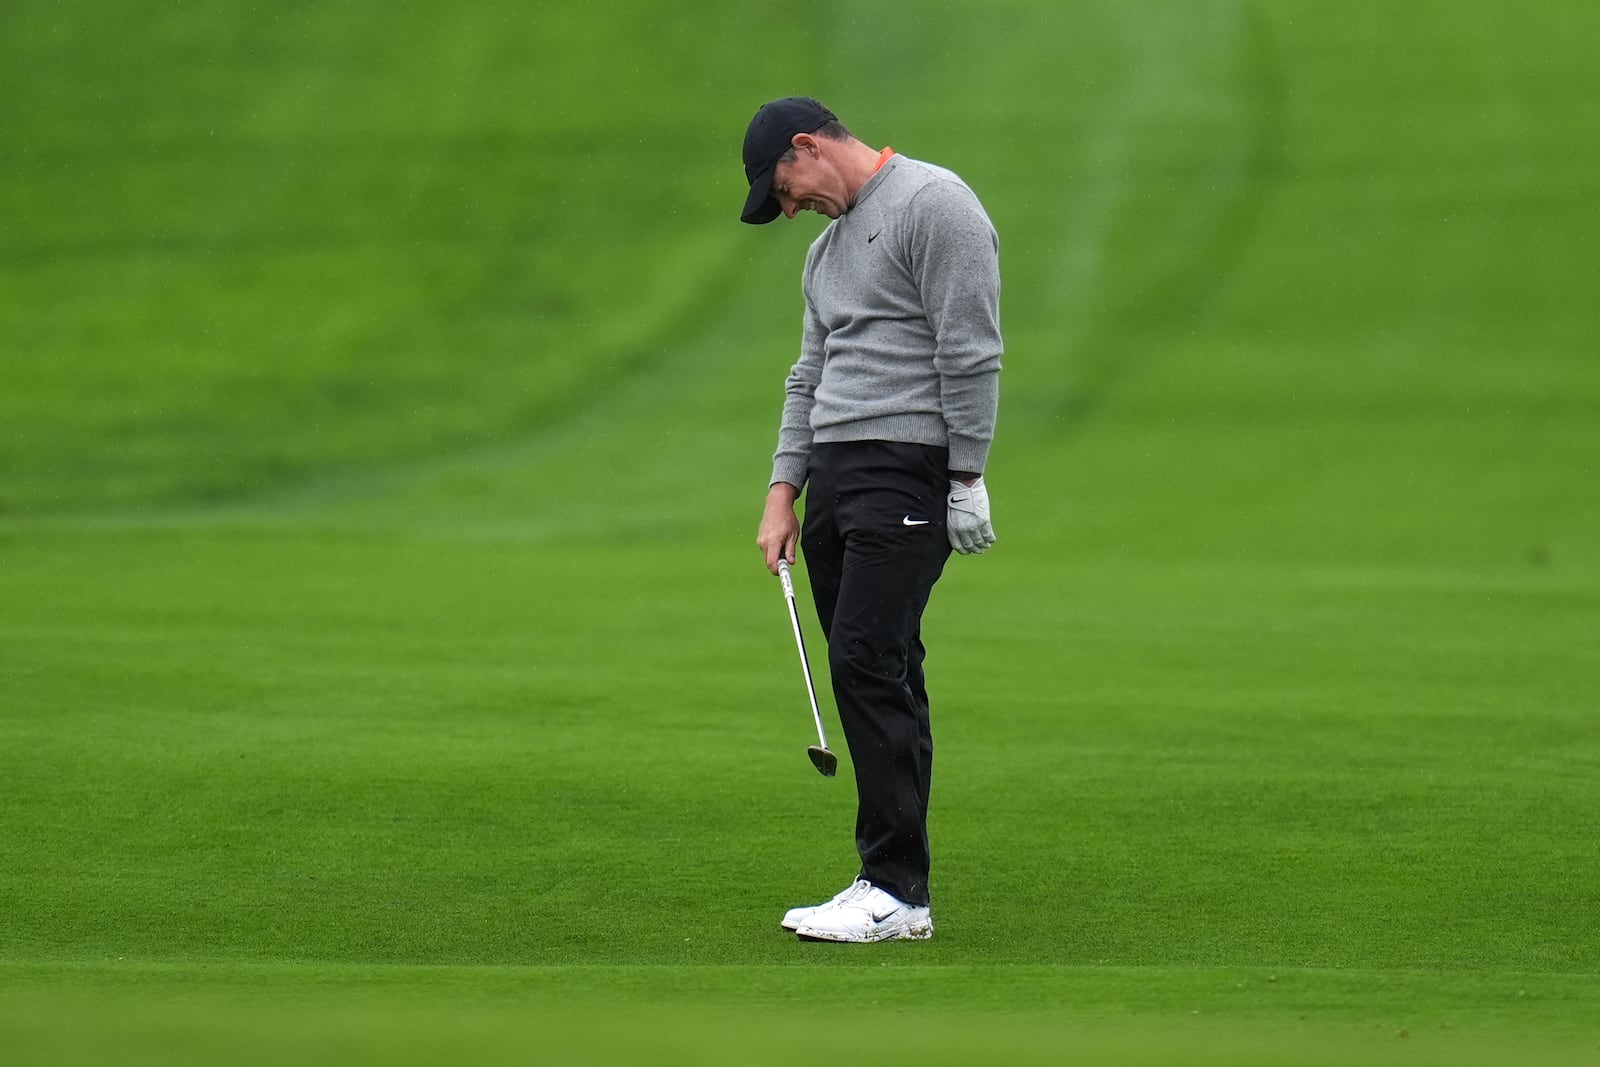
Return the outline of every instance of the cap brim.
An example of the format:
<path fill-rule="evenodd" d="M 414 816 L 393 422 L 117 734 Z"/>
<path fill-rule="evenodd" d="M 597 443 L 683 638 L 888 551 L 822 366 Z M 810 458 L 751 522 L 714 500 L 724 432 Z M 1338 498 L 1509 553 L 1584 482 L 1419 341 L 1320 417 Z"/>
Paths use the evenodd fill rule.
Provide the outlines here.
<path fill-rule="evenodd" d="M 771 222 L 783 212 L 780 207 L 770 194 L 775 169 L 775 165 L 756 177 L 751 183 L 750 190 L 741 215 L 741 222 L 758 225 Z"/>

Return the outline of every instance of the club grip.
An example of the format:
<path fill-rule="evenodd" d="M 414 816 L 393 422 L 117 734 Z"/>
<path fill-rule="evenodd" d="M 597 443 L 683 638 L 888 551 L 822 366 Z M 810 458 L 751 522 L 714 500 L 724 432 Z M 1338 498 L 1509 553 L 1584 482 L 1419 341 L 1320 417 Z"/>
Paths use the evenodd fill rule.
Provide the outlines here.
<path fill-rule="evenodd" d="M 778 563 L 778 575 L 782 584 L 784 595 L 792 600 L 795 594 L 790 568 L 786 560 L 780 559 Z"/>

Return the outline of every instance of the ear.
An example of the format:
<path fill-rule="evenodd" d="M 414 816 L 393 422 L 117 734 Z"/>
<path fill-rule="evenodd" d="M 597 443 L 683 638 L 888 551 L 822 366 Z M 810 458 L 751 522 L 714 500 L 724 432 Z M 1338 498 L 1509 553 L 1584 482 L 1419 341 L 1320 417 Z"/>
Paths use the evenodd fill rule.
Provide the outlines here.
<path fill-rule="evenodd" d="M 796 151 L 815 157 L 819 155 L 819 145 L 818 140 L 814 135 L 807 133 L 798 133 L 791 138 L 791 145 Z"/>

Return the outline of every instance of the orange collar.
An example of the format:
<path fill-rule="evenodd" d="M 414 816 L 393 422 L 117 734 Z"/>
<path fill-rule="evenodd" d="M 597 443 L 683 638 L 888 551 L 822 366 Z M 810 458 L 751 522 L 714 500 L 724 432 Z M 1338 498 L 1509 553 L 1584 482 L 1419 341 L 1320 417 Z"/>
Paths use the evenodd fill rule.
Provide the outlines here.
<path fill-rule="evenodd" d="M 895 150 L 891 147 L 885 147 L 880 153 L 876 164 L 873 169 L 872 173 L 877 173 L 889 159 L 895 155 Z"/>

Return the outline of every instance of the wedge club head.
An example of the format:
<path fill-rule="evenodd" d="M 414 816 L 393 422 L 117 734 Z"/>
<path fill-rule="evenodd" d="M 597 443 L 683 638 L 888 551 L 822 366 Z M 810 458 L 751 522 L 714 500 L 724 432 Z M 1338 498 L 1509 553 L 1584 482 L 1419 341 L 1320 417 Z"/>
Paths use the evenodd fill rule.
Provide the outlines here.
<path fill-rule="evenodd" d="M 821 774 L 826 777 L 834 777 L 837 769 L 837 758 L 833 753 L 824 747 L 816 746 L 810 746 L 807 752 L 811 760 Z"/>

